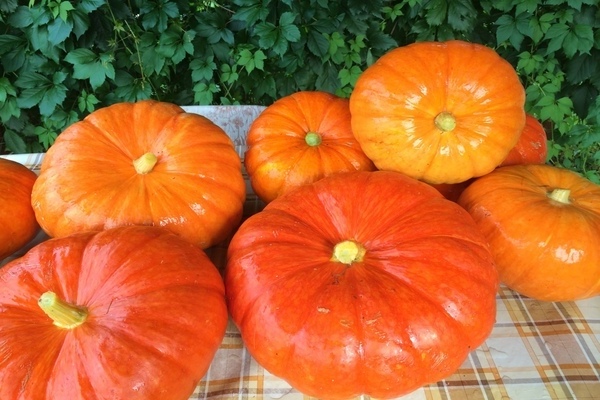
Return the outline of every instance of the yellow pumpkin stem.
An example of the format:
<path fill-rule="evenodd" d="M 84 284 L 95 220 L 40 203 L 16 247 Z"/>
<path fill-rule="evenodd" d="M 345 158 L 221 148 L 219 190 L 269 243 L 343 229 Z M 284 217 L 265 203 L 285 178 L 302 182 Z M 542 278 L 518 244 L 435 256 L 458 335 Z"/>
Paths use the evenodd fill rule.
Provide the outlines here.
<path fill-rule="evenodd" d="M 75 306 L 64 301 L 57 296 L 54 292 L 49 291 L 42 294 L 38 300 L 38 304 L 43 311 L 52 319 L 55 326 L 66 329 L 72 329 L 82 324 L 86 321 L 88 314 L 85 308 Z"/>
<path fill-rule="evenodd" d="M 314 132 L 308 132 L 305 137 L 305 140 L 308 145 L 312 147 L 321 144 L 322 140 L 321 136 L 318 133 Z"/>
<path fill-rule="evenodd" d="M 437 128 L 445 132 L 448 132 L 454 130 L 456 126 L 456 120 L 453 114 L 446 111 L 441 112 L 435 117 L 434 122 Z"/>
<path fill-rule="evenodd" d="M 152 152 L 147 152 L 137 159 L 133 161 L 133 165 L 135 169 L 138 174 L 146 174 L 152 171 L 158 160 L 156 156 Z"/>
<path fill-rule="evenodd" d="M 553 189 L 549 194 L 548 192 L 548 197 L 554 200 L 563 204 L 570 204 L 570 190 L 568 189 L 556 188 L 557 189 Z"/>
<path fill-rule="evenodd" d="M 355 262 L 360 262 L 363 260 L 366 250 L 361 244 L 356 242 L 352 240 L 346 240 L 336 244 L 334 247 L 332 256 L 331 261 L 340 262 L 344 264 L 350 265 Z"/>

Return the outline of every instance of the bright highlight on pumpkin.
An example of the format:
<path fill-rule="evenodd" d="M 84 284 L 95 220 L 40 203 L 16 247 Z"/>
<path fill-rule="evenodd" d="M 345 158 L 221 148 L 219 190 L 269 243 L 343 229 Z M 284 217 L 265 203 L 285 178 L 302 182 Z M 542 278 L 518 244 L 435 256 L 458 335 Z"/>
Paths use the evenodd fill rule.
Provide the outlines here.
<path fill-rule="evenodd" d="M 363 260 L 366 250 L 362 245 L 352 240 L 346 240 L 338 243 L 334 246 L 333 255 L 330 261 L 340 262 L 344 264 L 350 265 L 355 262 L 360 262 Z"/>
<path fill-rule="evenodd" d="M 86 321 L 88 315 L 85 309 L 68 303 L 59 298 L 54 292 L 49 291 L 42 294 L 38 300 L 38 304 L 43 311 L 52 319 L 55 326 L 66 329 L 72 329 L 82 324 Z"/>
<path fill-rule="evenodd" d="M 552 190 L 548 195 L 549 198 L 563 204 L 570 204 L 570 190 L 568 189 L 557 188 L 557 189 Z"/>
<path fill-rule="evenodd" d="M 305 140 L 308 145 L 312 147 L 321 144 L 322 140 L 321 136 L 318 133 L 314 132 L 308 132 L 305 137 Z"/>
<path fill-rule="evenodd" d="M 156 156 L 152 152 L 147 152 L 137 159 L 133 161 L 133 165 L 135 169 L 138 174 L 146 174 L 152 171 L 158 160 Z"/>
<path fill-rule="evenodd" d="M 435 117 L 434 122 L 437 128 L 445 132 L 449 132 L 455 129 L 456 125 L 456 120 L 452 113 L 445 111 L 441 112 Z"/>

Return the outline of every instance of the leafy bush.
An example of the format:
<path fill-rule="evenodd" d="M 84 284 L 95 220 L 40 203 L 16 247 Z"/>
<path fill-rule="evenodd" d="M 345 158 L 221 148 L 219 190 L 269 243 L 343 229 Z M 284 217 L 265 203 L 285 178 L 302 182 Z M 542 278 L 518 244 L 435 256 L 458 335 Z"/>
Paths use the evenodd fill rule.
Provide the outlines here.
<path fill-rule="evenodd" d="M 179 104 L 269 104 L 278 98 L 299 90 L 322 90 L 348 97 L 357 78 L 364 69 L 391 48 L 423 40 L 463 39 L 488 45 L 514 65 L 527 91 L 526 109 L 544 122 L 549 134 L 549 162 L 579 171 L 593 181 L 600 182 L 600 9 L 596 0 L 407 0 L 401 1 L 363 0 L 243 0 L 221 1 L 193 0 L 31 0 L 24 6 L 16 0 L 5 0 L 0 3 L 0 117 L 2 124 L 0 152 L 37 152 L 46 150 L 65 127 L 96 109 L 118 101 L 133 101 L 150 97 Z"/>

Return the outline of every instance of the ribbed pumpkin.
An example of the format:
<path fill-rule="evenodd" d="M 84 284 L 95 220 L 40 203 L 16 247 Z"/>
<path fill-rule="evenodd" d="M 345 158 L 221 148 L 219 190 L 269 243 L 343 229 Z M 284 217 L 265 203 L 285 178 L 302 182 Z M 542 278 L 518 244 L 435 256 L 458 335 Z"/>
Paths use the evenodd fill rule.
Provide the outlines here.
<path fill-rule="evenodd" d="M 83 120 L 75 123 L 61 133 L 44 158 L 39 176 L 33 188 L 32 203 L 39 224 L 51 237 L 63 237 L 79 231 L 105 229 L 127 225 L 150 225 L 164 227 L 202 248 L 209 247 L 225 239 L 241 220 L 246 187 L 241 170 L 241 161 L 231 140 L 221 128 L 203 116 L 186 112 L 178 105 L 150 100 L 133 103 L 119 103 L 94 111 Z"/>
<path fill-rule="evenodd" d="M 100 232 L 88 232 L 48 240 L 37 245 L 22 257 L 12 261 L 0 269 L 0 399 L 5 400 L 151 400 L 187 400 L 207 370 L 224 336 L 228 318 L 221 275 L 205 253 L 196 246 L 161 228 L 141 226 L 115 228 Z"/>
<path fill-rule="evenodd" d="M 526 296 L 543 301 L 566 301 L 582 299 L 600 294 L 600 187 L 572 171 L 545 164 L 504 166 L 487 175 L 477 179 L 463 192 L 458 201 L 471 215 L 489 242 L 502 281 L 510 288 Z"/>
<path fill-rule="evenodd" d="M 498 278 L 487 242 L 463 208 L 445 199 L 432 187 L 399 173 L 384 171 L 367 172 L 361 171 L 333 175 L 286 193 L 269 203 L 264 210 L 246 220 L 233 237 L 229 247 L 225 278 L 227 300 L 232 319 L 238 326 L 248 350 L 260 364 L 273 374 L 283 378 L 299 391 L 322 399 L 341 399 L 364 394 L 379 398 L 399 396 L 428 383 L 440 380 L 455 372 L 468 355 L 488 337 L 494 324 Z"/>
<path fill-rule="evenodd" d="M 23 165 L 11 160 L 0 158 L 0 261 L 25 245 L 34 238 L 39 229 L 31 203 L 32 188 L 37 177 L 35 173 Z"/>
<path fill-rule="evenodd" d="M 253 190 L 263 201 L 268 202 L 296 187 L 316 181 L 322 178 L 336 173 L 360 170 L 375 170 L 374 165 L 364 153 L 352 133 L 348 100 L 329 93 L 317 91 L 303 91 L 281 98 L 266 108 L 252 124 L 247 135 L 248 150 L 245 155 L 245 164 Z"/>
<path fill-rule="evenodd" d="M 393 49 L 381 57 L 361 74 L 350 97 L 352 129 L 363 150 L 379 169 L 397 171 L 429 183 L 458 183 L 490 172 L 502 162 L 517 142 L 525 123 L 525 91 L 514 68 L 492 49 L 482 45 L 456 40 L 444 42 L 419 42 Z"/>

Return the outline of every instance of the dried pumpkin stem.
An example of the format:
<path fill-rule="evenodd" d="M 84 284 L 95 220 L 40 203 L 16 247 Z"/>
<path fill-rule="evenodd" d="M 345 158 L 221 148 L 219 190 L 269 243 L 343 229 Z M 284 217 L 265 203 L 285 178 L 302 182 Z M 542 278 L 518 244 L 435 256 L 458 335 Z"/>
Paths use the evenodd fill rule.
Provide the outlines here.
<path fill-rule="evenodd" d="M 43 311 L 52 319 L 55 326 L 66 329 L 72 329 L 82 324 L 86 321 L 88 314 L 85 308 L 75 306 L 66 302 L 61 299 L 52 291 L 49 291 L 42 294 L 38 300 L 38 304 Z"/>
<path fill-rule="evenodd" d="M 334 247 L 332 256 L 331 261 L 340 262 L 344 264 L 350 265 L 355 262 L 360 262 L 363 260 L 366 250 L 361 244 L 356 242 L 352 240 L 346 240 L 336 244 Z"/>
<path fill-rule="evenodd" d="M 156 156 L 152 152 L 147 152 L 137 159 L 133 161 L 133 165 L 135 169 L 138 174 L 146 174 L 152 171 L 158 160 Z"/>
<path fill-rule="evenodd" d="M 549 198 L 563 204 L 570 204 L 570 190 L 568 189 L 556 188 L 551 191 L 548 195 Z"/>
<path fill-rule="evenodd" d="M 305 141 L 310 147 L 317 146 L 322 143 L 322 138 L 318 133 L 314 132 L 308 132 L 305 137 Z"/>
<path fill-rule="evenodd" d="M 441 112 L 435 117 L 434 122 L 437 128 L 445 132 L 448 132 L 454 130 L 456 126 L 456 120 L 453 114 L 446 111 Z"/>

